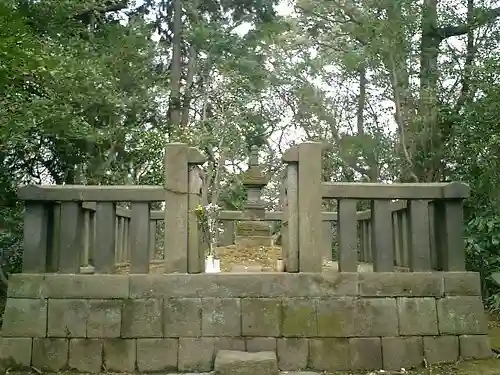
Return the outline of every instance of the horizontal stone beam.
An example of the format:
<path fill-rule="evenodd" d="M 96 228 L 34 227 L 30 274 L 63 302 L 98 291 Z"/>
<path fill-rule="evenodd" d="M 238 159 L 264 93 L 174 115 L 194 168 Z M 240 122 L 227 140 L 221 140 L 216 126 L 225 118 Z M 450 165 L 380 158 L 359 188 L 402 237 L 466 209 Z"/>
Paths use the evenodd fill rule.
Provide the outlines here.
<path fill-rule="evenodd" d="M 120 207 L 116 207 L 116 216 L 130 218 L 131 216 L 131 210 L 124 208 Z M 86 210 L 93 211 L 97 210 L 96 209 L 96 202 L 83 202 L 82 204 L 82 208 Z"/>
<path fill-rule="evenodd" d="M 59 185 L 29 185 L 18 188 L 18 198 L 25 201 L 67 201 L 112 202 L 153 202 L 165 200 L 165 189 L 161 186 L 138 185 L 122 186 L 109 186 Z"/>
<path fill-rule="evenodd" d="M 460 199 L 467 198 L 470 194 L 470 189 L 467 184 L 455 182 L 447 183 L 398 183 L 392 184 L 370 183 L 356 183 L 322 182 L 322 197 L 326 199 L 416 199 L 430 200 L 435 199 Z"/>

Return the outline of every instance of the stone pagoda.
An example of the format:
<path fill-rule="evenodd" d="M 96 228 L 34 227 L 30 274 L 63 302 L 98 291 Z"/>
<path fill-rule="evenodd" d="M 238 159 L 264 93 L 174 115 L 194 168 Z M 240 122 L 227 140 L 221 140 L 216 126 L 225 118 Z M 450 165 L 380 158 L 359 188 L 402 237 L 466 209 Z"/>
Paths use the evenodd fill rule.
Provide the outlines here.
<path fill-rule="evenodd" d="M 258 162 L 258 146 L 252 146 L 249 161 L 249 169 L 241 175 L 242 183 L 245 187 L 247 191 L 247 199 L 243 209 L 245 216 L 250 220 L 237 223 L 235 242 L 236 246 L 240 247 L 271 246 L 271 227 L 268 222 L 262 221 L 265 216 L 265 203 L 261 200 L 262 190 L 268 183 L 268 179 L 264 174 L 262 168 Z"/>

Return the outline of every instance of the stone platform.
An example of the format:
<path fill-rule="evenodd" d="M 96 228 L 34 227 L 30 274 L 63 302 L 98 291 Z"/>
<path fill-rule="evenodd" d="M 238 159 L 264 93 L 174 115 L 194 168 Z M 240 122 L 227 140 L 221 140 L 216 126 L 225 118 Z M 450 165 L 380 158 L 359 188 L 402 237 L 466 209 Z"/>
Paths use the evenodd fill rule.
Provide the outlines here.
<path fill-rule="evenodd" d="M 66 369 L 97 374 L 103 369 L 112 372 L 207 372 L 213 370 L 216 355 L 223 349 L 252 352 L 268 351 L 276 353 L 279 370 L 283 371 L 396 370 L 420 366 L 424 363 L 454 362 L 459 358 L 484 358 L 491 355 L 478 275 L 474 273 L 341 273 L 337 272 L 313 273 L 250 273 L 142 275 L 93 275 L 25 274 L 13 275 L 9 282 L 8 296 L 0 340 L 0 359 L 4 367 L 34 367 L 43 371 L 57 372 Z"/>

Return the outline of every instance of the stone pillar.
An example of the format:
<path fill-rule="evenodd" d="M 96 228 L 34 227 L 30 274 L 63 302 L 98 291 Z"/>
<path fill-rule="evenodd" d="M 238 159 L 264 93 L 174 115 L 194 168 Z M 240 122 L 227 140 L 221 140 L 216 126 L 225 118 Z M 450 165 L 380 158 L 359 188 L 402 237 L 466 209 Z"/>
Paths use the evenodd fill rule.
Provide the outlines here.
<path fill-rule="evenodd" d="M 251 219 L 248 221 L 242 221 L 237 224 L 235 243 L 237 247 L 271 246 L 272 242 L 271 233 L 271 228 L 269 223 L 262 221 L 265 216 L 265 206 L 261 199 L 262 189 L 269 181 L 262 171 L 262 167 L 258 163 L 258 148 L 252 145 L 249 161 L 249 168 L 242 176 L 242 182 L 247 190 L 247 201 L 244 206 L 244 213 Z"/>

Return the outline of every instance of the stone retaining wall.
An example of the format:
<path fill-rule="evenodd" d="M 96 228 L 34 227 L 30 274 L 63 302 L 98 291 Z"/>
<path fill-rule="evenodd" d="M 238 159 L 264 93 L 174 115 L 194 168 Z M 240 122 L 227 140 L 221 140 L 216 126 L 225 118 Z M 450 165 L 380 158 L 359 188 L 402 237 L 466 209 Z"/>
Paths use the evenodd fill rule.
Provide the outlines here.
<path fill-rule="evenodd" d="M 396 369 L 419 366 L 423 363 L 452 362 L 460 358 L 482 358 L 490 355 L 486 320 L 481 299 L 478 274 L 473 273 L 331 273 L 289 273 L 169 275 L 13 275 L 9 283 L 8 297 L 0 339 L 0 356 L 4 366 L 33 366 L 41 370 L 56 371 L 67 368 L 83 372 L 97 373 L 102 369 L 115 372 L 196 371 L 211 371 L 216 350 L 277 351 L 280 370 L 309 369 L 313 370 Z"/>

